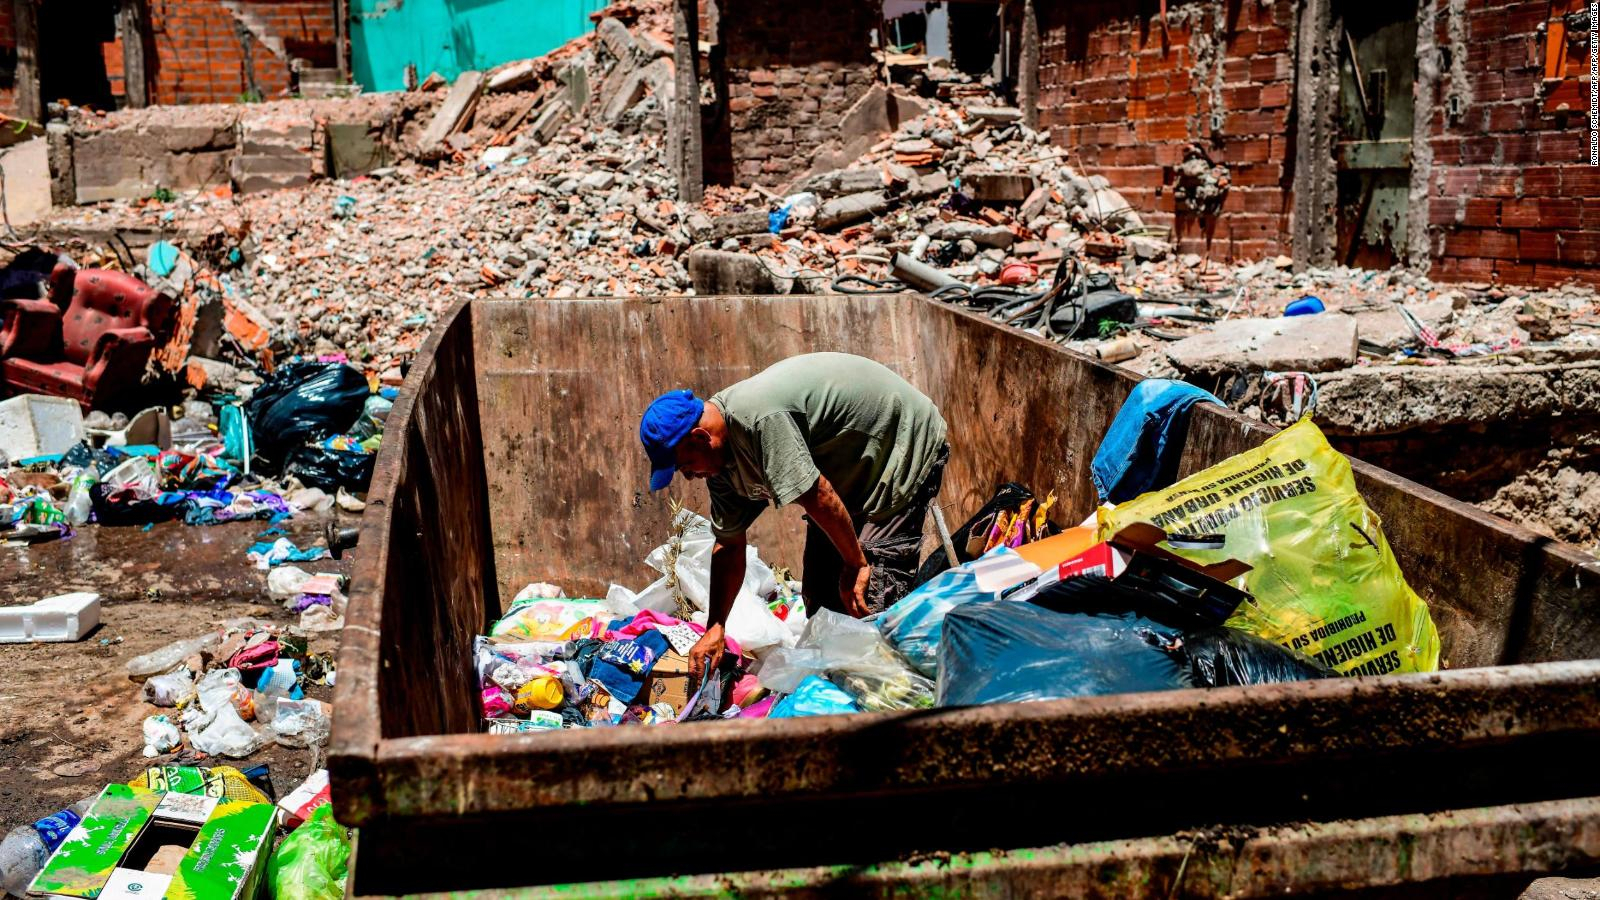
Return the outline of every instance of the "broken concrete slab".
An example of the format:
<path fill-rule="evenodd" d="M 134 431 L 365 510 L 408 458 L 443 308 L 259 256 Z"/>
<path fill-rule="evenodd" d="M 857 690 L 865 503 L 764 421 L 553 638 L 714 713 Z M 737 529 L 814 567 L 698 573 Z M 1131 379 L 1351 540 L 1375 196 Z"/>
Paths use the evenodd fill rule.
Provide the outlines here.
<path fill-rule="evenodd" d="M 941 169 L 927 175 L 920 175 L 910 181 L 905 191 L 906 197 L 911 200 L 924 200 L 938 195 L 949 189 L 951 182 L 948 176 Z"/>
<path fill-rule="evenodd" d="M 988 225 L 959 221 L 932 223 L 925 231 L 931 237 L 938 240 L 953 241 L 970 240 L 979 245 L 1007 249 L 1015 240 L 1015 236 L 1006 226 Z"/>
<path fill-rule="evenodd" d="M 816 174 L 801 180 L 795 187 L 796 191 L 812 192 L 825 199 L 832 197 L 884 189 L 885 184 L 882 172 L 875 168 L 855 168 L 853 169 L 839 169 Z"/>
<path fill-rule="evenodd" d="M 329 175 L 335 178 L 350 178 L 370 173 L 393 164 L 391 148 L 384 138 L 382 127 L 372 123 L 362 122 L 330 123 L 325 128 L 329 159 Z"/>
<path fill-rule="evenodd" d="M 1051 198 L 1051 192 L 1048 186 L 1041 185 L 1033 190 L 1023 201 L 1018 212 L 1018 219 L 1023 222 L 1030 222 L 1042 213 Z"/>
<path fill-rule="evenodd" d="M 633 56 L 636 50 L 635 41 L 625 25 L 616 18 L 608 17 L 601 20 L 597 28 L 600 43 L 615 59 L 625 60 Z"/>
<path fill-rule="evenodd" d="M 1211 331 L 1185 338 L 1165 348 L 1168 358 L 1183 374 L 1218 374 L 1230 371 L 1293 371 L 1324 372 L 1345 368 L 1354 364 L 1357 356 L 1358 328 L 1352 316 L 1325 314 L 1269 319 L 1241 319 L 1217 323 Z"/>
<path fill-rule="evenodd" d="M 1036 181 L 1031 175 L 1024 173 L 997 172 L 985 169 L 968 169 L 962 173 L 962 185 L 972 190 L 973 198 L 982 203 L 1022 203 L 1035 191 Z"/>
<path fill-rule="evenodd" d="M 710 221 L 709 228 L 705 229 L 702 236 L 697 236 L 697 240 L 719 242 L 727 238 L 751 234 L 767 233 L 769 229 L 769 216 L 765 210 L 751 210 L 716 217 Z"/>
<path fill-rule="evenodd" d="M 1357 324 L 1362 343 L 1386 353 L 1417 345 L 1419 341 L 1396 304 L 1377 309 L 1365 309 L 1348 314 Z M 1407 304 L 1407 308 L 1423 326 L 1437 333 L 1452 321 L 1454 310 L 1449 300 L 1436 300 L 1423 303 Z"/>
<path fill-rule="evenodd" d="M 814 220 L 814 226 L 820 230 L 829 230 L 853 223 L 876 215 L 888 209 L 891 203 L 882 191 L 859 193 L 828 200 L 819 209 Z"/>
<path fill-rule="evenodd" d="M 425 153 L 437 152 L 451 134 L 462 128 L 470 119 L 478 103 L 485 79 L 482 72 L 469 70 L 458 77 L 419 141 L 419 148 Z"/>
<path fill-rule="evenodd" d="M 966 109 L 967 114 L 973 118 L 996 123 L 1007 123 L 1020 121 L 1022 117 L 1021 109 L 1013 107 L 971 106 Z"/>
<path fill-rule="evenodd" d="M 708 249 L 700 249 L 689 253 L 688 268 L 695 292 L 704 295 L 787 294 L 792 288 L 794 279 L 777 277 L 758 256 L 751 254 Z"/>
<path fill-rule="evenodd" d="M 531 136 L 540 144 L 548 143 L 572 116 L 572 109 L 563 98 L 557 98 L 546 104 L 530 127 Z"/>

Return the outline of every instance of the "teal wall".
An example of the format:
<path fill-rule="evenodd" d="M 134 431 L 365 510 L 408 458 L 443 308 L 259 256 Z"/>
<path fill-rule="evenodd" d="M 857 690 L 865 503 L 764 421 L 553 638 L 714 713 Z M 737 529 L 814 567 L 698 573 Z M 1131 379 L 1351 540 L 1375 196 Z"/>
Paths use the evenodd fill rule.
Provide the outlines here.
<path fill-rule="evenodd" d="M 354 79 L 368 91 L 403 90 L 405 66 L 414 62 L 421 80 L 434 71 L 451 80 L 466 70 L 485 70 L 502 63 L 541 55 L 592 29 L 588 14 L 604 6 L 607 0 L 350 0 L 350 38 Z"/>

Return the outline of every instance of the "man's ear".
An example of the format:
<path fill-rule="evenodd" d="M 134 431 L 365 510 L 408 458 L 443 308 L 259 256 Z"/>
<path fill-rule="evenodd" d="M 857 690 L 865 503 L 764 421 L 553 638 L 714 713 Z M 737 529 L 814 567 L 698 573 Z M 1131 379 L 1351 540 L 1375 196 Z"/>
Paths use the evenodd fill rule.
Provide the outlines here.
<path fill-rule="evenodd" d="M 688 437 L 692 444 L 698 448 L 705 449 L 710 447 L 711 443 L 711 436 L 708 430 L 702 427 L 696 427 L 689 433 Z"/>

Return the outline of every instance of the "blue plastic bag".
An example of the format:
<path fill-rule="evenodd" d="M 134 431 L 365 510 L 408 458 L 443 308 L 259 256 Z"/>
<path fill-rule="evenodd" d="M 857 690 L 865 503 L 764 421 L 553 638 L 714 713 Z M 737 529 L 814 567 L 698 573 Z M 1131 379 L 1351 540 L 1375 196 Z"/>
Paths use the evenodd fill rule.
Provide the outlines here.
<path fill-rule="evenodd" d="M 779 701 L 774 705 L 768 717 L 772 719 L 854 713 L 861 711 L 849 694 L 829 681 L 819 676 L 813 675 L 804 679 L 793 693 Z"/>
<path fill-rule="evenodd" d="M 1003 555 L 1019 556 L 1014 550 L 1000 545 L 974 561 L 944 571 L 918 587 L 880 615 L 877 621 L 878 628 L 886 640 L 909 661 L 916 670 L 929 678 L 937 674 L 939 646 L 945 614 L 957 607 L 972 602 L 995 599 L 995 595 L 979 589 L 974 572 L 975 562 Z"/>

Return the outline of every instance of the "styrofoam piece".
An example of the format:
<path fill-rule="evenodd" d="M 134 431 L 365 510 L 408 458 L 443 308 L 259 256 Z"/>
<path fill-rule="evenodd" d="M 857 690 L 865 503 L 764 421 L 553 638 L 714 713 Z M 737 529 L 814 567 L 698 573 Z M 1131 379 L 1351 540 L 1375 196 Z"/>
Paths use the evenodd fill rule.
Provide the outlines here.
<path fill-rule="evenodd" d="M 37 394 L 26 394 L 0 402 L 0 449 L 11 461 L 40 456 L 53 456 L 63 453 L 84 439 L 85 433 L 82 409 L 76 400 Z"/>
<path fill-rule="evenodd" d="M 100 594 L 92 592 L 73 592 L 44 599 L 28 606 L 0 607 L 0 643 L 47 642 L 79 641 L 99 623 Z"/>

